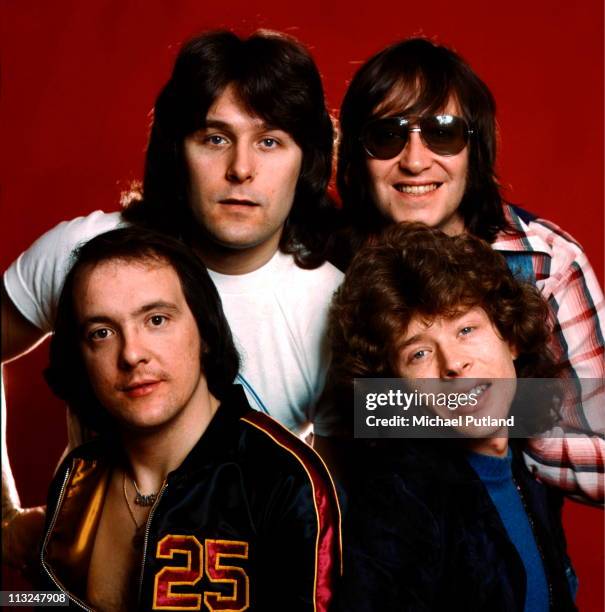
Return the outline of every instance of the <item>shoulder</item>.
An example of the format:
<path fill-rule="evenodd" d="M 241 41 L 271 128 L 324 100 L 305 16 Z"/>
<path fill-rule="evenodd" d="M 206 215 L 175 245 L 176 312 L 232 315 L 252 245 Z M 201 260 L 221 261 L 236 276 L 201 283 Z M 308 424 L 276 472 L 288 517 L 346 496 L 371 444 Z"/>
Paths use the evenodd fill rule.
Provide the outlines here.
<path fill-rule="evenodd" d="M 293 477 L 312 486 L 318 494 L 331 496 L 335 493 L 331 477 L 322 459 L 311 447 L 270 416 L 253 410 L 249 410 L 239 418 L 246 440 L 247 458 L 251 463 L 262 464 L 262 469 L 265 474 L 273 474 L 274 478 Z"/>
<path fill-rule="evenodd" d="M 321 556 L 319 550 L 341 550 L 341 514 L 337 493 L 331 476 L 322 460 L 314 450 L 268 415 L 252 410 L 239 418 L 245 434 L 240 438 L 240 448 L 245 448 L 245 452 L 240 455 L 240 464 L 244 472 L 244 477 L 253 492 L 252 497 L 261 500 L 263 520 L 270 529 L 278 532 L 286 526 L 287 537 L 294 537 L 293 524 L 303 529 L 304 537 L 315 549 L 315 554 Z"/>
<path fill-rule="evenodd" d="M 528 256 L 532 258 L 538 281 L 544 283 L 543 291 L 547 294 L 555 290 L 571 276 L 579 275 L 592 274 L 590 263 L 582 247 L 575 238 L 551 221 L 541 218 L 536 215 L 518 207 L 505 205 L 505 214 L 510 224 L 512 231 L 499 233 L 492 247 L 501 252 L 515 255 L 520 254 Z"/>
<path fill-rule="evenodd" d="M 66 275 L 70 267 L 74 249 L 97 235 L 118 227 L 123 221 L 119 212 L 109 213 L 95 211 L 89 215 L 62 222 L 44 234 L 16 259 L 5 272 L 4 281 L 6 291 L 16 307 L 25 318 L 42 330 L 48 331 L 52 329 L 56 304 Z"/>
<path fill-rule="evenodd" d="M 538 251 L 553 257 L 561 255 L 572 259 L 583 254 L 582 247 L 575 238 L 552 221 L 542 218 L 522 208 L 510 205 L 505 205 L 505 214 L 514 231 L 510 234 L 500 233 L 494 243 L 495 249 L 501 246 L 502 250 L 508 250 L 507 245 L 513 250 Z"/>
<path fill-rule="evenodd" d="M 293 289 L 295 292 L 300 293 L 313 289 L 316 295 L 322 291 L 333 293 L 341 283 L 345 275 L 329 262 L 325 262 L 317 268 L 309 269 L 302 268 L 297 265 L 292 255 L 284 254 L 280 252 L 277 257 L 280 271 L 280 277 L 287 285 L 288 290 Z"/>
<path fill-rule="evenodd" d="M 107 213 L 100 211 L 96 211 L 88 215 L 61 222 L 38 238 L 19 258 L 13 265 L 19 266 L 25 278 L 28 274 L 35 274 L 36 270 L 55 272 L 65 272 L 74 249 L 100 234 L 114 229 L 124 223 L 119 212 Z"/>
<path fill-rule="evenodd" d="M 386 512 L 396 515 L 404 515 L 414 510 L 438 521 L 441 516 L 448 513 L 451 505 L 451 496 L 464 480 L 466 475 L 461 465 L 461 455 L 434 450 L 437 445 L 428 440 L 385 440 L 386 444 L 374 448 L 358 449 L 356 461 L 358 466 L 356 481 L 352 490 L 362 503 L 383 505 Z"/>
<path fill-rule="evenodd" d="M 124 224 L 120 212 L 107 213 L 97 210 L 86 216 L 81 216 L 61 222 L 40 237 L 30 248 L 43 247 L 45 253 L 53 249 L 71 252 L 75 247 L 102 233 L 112 230 Z"/>

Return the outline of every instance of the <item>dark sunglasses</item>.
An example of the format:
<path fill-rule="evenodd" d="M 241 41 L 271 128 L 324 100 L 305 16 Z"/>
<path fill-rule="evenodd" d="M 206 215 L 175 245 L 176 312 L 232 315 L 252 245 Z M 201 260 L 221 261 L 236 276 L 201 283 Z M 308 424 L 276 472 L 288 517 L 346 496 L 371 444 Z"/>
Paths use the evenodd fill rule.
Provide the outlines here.
<path fill-rule="evenodd" d="M 465 119 L 454 115 L 443 114 L 415 118 L 409 117 L 390 117 L 373 120 L 362 129 L 361 141 L 368 155 L 374 158 L 384 160 L 393 158 L 400 154 L 408 142 L 410 132 L 419 132 L 423 143 L 433 152 L 439 155 L 449 156 L 454 155 L 462 151 L 468 142 L 469 135 L 473 133 Z"/>

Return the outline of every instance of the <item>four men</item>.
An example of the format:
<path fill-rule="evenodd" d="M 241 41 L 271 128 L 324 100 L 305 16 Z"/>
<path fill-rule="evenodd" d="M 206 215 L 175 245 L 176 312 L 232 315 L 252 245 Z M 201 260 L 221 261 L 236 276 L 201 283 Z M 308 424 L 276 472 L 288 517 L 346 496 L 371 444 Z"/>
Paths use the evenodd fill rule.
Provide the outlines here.
<path fill-rule="evenodd" d="M 326 193 L 331 167 L 333 133 L 317 70 L 307 51 L 291 39 L 266 31 L 243 40 L 226 31 L 199 36 L 181 49 L 171 78 L 156 101 L 142 192 L 131 194 L 129 206 L 120 214 L 99 212 L 57 226 L 26 251 L 5 273 L 3 309 L 3 360 L 18 356 L 55 327 L 59 296 L 70 268 L 73 248 L 119 225 L 140 224 L 179 238 L 195 250 L 217 288 L 242 361 L 237 378 L 254 408 L 273 416 L 299 435 L 312 422 L 316 444 L 339 431 L 343 406 L 325 402 L 315 411 L 315 401 L 323 386 L 327 361 L 325 337 L 327 307 L 343 275 L 325 261 L 330 243 L 333 210 Z M 504 252 L 511 270 L 539 286 L 557 320 L 551 344 L 571 377 L 603 376 L 603 296 L 589 264 L 578 245 L 558 228 L 502 201 L 494 175 L 495 147 L 494 102 L 488 89 L 455 53 L 424 40 L 413 39 L 388 48 L 371 59 L 355 76 L 342 106 L 338 178 L 346 219 L 345 241 L 332 252 L 332 259 L 346 269 L 353 253 L 393 222 L 419 221 L 454 235 L 473 233 Z M 135 564 L 123 540 L 123 566 L 115 569 L 120 588 L 114 592 L 100 575 L 120 482 L 124 501 L 153 501 L 169 472 L 189 464 L 186 454 L 207 437 L 223 402 L 233 401 L 209 391 L 195 412 L 181 454 L 161 453 L 170 428 L 138 445 L 155 426 L 148 400 L 160 396 L 167 385 L 161 368 L 116 385 L 117 371 L 133 369 L 132 355 L 113 353 L 113 367 L 86 370 L 100 407 L 100 422 L 90 422 L 73 398 L 60 391 L 87 426 L 99 433 L 108 425 L 119 433 L 129 461 L 110 461 L 103 487 L 104 507 L 94 516 L 98 530 L 87 546 L 87 578 L 80 577 L 75 596 L 107 609 L 137 599 L 126 584 Z M 71 318 L 136 327 L 137 302 L 148 283 L 176 289 L 166 278 L 150 280 L 151 269 L 132 258 L 126 266 L 110 256 L 91 273 L 85 289 L 80 278 L 67 292 Z M 603 494 L 599 461 L 603 440 L 587 436 L 577 439 L 554 438 L 547 444 L 537 441 L 525 460 L 536 467 L 541 477 L 569 491 L 598 501 Z M 599 430 L 604 417 L 594 398 L 565 413 L 564 427 L 577 431 Z M 85 305 L 104 304 L 102 286 L 113 283 L 119 295 L 132 289 L 130 310 L 86 317 Z M 91 362 L 124 331 L 101 325 L 81 347 L 83 363 Z M 6 532 L 20 542 L 19 523 L 24 515 L 11 505 L 11 492 L 2 473 Z M 129 510 L 134 527 L 155 523 L 141 504 L 125 505 L 117 513 Z M 45 571 L 53 579 L 52 546 L 55 536 L 52 528 L 45 540 Z M 158 591 L 148 586 L 145 562 L 139 605 Z M 129 399 L 113 413 L 112 388 Z M 163 329 L 166 319 L 161 311 L 148 330 Z M 253 492 L 248 488 L 234 503 L 239 510 Z M 144 469 L 147 456 L 159 459 L 159 469 Z M 216 597 L 237 597 L 203 586 L 202 591 Z M 13 547 L 8 560 L 20 564 L 22 552 Z M 202 357 L 201 377 L 213 384 Z M 202 556 L 203 541 L 186 554 Z M 173 282 L 179 271 L 160 266 Z M 168 581 L 164 595 L 179 597 Z M 61 513 L 61 499 L 50 497 L 54 508 Z M 145 410 L 130 412 L 129 405 L 145 405 Z M 196 379 L 195 369 L 180 374 Z M 210 505 L 222 508 L 220 495 Z M 203 353 L 205 335 L 198 325 Z M 180 413 L 188 403 L 177 401 Z"/>

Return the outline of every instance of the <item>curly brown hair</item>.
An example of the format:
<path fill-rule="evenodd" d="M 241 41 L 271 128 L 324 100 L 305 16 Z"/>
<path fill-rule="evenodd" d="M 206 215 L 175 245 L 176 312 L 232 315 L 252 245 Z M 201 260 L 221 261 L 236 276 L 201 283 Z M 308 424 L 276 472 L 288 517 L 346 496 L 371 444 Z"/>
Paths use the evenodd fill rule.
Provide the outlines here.
<path fill-rule="evenodd" d="M 514 363 L 518 378 L 553 378 L 559 370 L 548 347 L 551 332 L 548 306 L 536 288 L 515 278 L 503 257 L 482 240 L 468 234 L 452 237 L 420 223 L 395 225 L 360 250 L 354 258 L 343 283 L 334 298 L 330 315 L 330 335 L 333 354 L 331 384 L 349 387 L 355 377 L 397 377 L 396 364 L 397 342 L 415 315 L 430 320 L 438 316 L 454 316 L 476 306 L 483 308 L 503 339 L 516 348 L 518 356 Z"/>

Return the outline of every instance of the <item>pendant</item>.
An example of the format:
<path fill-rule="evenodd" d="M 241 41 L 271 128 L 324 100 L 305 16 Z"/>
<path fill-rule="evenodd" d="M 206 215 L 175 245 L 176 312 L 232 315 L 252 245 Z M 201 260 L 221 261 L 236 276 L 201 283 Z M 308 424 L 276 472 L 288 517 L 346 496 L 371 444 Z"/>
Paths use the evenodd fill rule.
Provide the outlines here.
<path fill-rule="evenodd" d="M 139 506 L 148 507 L 153 505 L 157 497 L 157 493 L 154 493 L 146 495 L 141 494 L 137 490 L 135 497 L 134 503 Z"/>

